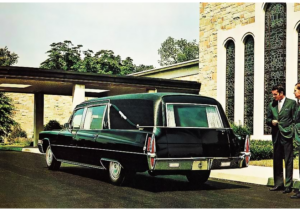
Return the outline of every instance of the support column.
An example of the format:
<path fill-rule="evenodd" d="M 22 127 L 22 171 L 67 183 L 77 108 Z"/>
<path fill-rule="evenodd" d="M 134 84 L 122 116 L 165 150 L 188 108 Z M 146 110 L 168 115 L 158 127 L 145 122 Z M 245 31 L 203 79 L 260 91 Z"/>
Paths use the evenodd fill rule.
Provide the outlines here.
<path fill-rule="evenodd" d="M 36 147 L 38 142 L 39 134 L 40 132 L 44 130 L 44 94 L 40 93 L 35 93 L 34 96 L 34 147 Z"/>
<path fill-rule="evenodd" d="M 85 101 L 85 85 L 82 85 L 76 84 L 73 86 L 72 97 L 72 112 L 76 106 L 76 105 L 80 104 L 80 103 Z"/>
<path fill-rule="evenodd" d="M 157 93 L 157 89 L 155 88 L 153 89 L 147 89 L 147 92 L 150 93 Z"/>

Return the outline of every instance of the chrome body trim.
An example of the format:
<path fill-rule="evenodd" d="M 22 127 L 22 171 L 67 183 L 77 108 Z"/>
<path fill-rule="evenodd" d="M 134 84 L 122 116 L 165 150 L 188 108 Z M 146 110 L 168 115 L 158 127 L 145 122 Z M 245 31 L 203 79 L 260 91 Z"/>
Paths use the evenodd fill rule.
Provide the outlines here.
<path fill-rule="evenodd" d="M 102 162 L 102 161 L 115 162 L 120 164 L 122 168 L 124 168 L 120 162 L 114 159 L 105 158 L 101 158 L 100 161 L 100 162 L 105 169 L 106 169 Z"/>
<path fill-rule="evenodd" d="M 116 152 L 125 153 L 134 154 L 143 155 L 147 155 L 144 153 L 133 152 L 125 151 L 114 150 L 106 149 L 95 148 L 83 147 L 74 146 L 60 145 L 52 144 L 52 146 L 61 147 L 75 148 L 86 149 L 93 150 L 108 151 Z"/>
<path fill-rule="evenodd" d="M 176 127 L 160 126 L 138 126 L 138 128 L 175 128 L 179 129 L 177 128 L 190 129 L 220 129 L 218 130 L 227 129 L 227 130 L 230 129 L 232 128 L 223 128 L 225 127 L 221 128 L 215 128 L 199 127 Z"/>
<path fill-rule="evenodd" d="M 94 165 L 86 164 L 78 162 L 71 161 L 60 159 L 55 159 L 60 162 L 72 164 L 77 165 L 83 166 L 91 168 L 102 169 L 107 169 L 101 164 L 103 163 L 99 163 L 103 166 L 98 166 Z"/>

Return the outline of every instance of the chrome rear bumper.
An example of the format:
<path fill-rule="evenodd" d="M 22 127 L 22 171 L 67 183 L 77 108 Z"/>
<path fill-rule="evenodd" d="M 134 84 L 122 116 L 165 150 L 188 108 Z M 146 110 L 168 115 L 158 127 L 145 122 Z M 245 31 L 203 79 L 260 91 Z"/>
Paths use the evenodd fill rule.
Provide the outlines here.
<path fill-rule="evenodd" d="M 155 164 L 153 169 L 151 169 L 152 171 L 169 170 L 182 170 L 189 171 L 208 170 L 224 168 L 240 168 L 244 159 L 245 158 L 241 156 L 239 157 L 225 158 L 221 157 L 211 158 L 178 158 L 174 159 L 170 158 L 156 158 L 155 160 Z"/>

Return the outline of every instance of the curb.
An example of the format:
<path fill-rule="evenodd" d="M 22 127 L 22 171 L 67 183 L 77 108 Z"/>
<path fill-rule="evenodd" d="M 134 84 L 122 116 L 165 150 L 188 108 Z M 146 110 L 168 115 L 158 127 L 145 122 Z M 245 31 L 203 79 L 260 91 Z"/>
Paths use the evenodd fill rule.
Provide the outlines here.
<path fill-rule="evenodd" d="M 22 151 L 23 147 L 0 147 L 0 151 Z"/>
<path fill-rule="evenodd" d="M 30 147 L 26 148 L 22 147 L 0 147 L 0 151 L 16 151 L 27 152 L 32 153 L 43 154 L 41 153 L 40 153 L 39 149 L 34 147 Z"/>
<path fill-rule="evenodd" d="M 300 189 L 300 181 L 297 179 L 293 179 L 293 183 L 292 188 L 295 189 Z M 267 186 L 269 186 L 273 187 L 274 185 L 274 178 L 273 177 L 269 177 L 268 179 Z"/>

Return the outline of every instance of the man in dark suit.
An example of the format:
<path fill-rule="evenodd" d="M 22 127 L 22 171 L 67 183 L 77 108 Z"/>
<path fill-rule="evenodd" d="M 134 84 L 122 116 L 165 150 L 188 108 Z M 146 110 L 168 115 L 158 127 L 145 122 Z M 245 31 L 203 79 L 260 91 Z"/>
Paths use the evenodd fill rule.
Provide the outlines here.
<path fill-rule="evenodd" d="M 294 94 L 297 101 L 297 104 L 295 113 L 295 117 L 294 121 L 295 125 L 294 130 L 295 128 L 295 138 L 297 146 L 299 153 L 299 179 L 300 177 L 300 82 L 298 82 L 295 86 L 294 90 Z M 298 193 L 294 194 L 296 195 L 291 196 L 292 199 L 300 199 L 300 193 L 298 189 Z"/>
<path fill-rule="evenodd" d="M 289 193 L 292 191 L 293 179 L 293 133 L 294 135 L 293 126 L 293 120 L 296 104 L 294 100 L 289 99 L 285 97 L 285 88 L 281 85 L 277 85 L 272 88 L 272 93 L 274 101 L 269 104 L 267 114 L 267 125 L 271 127 L 272 129 L 273 155 L 273 166 L 274 184 L 275 184 L 274 188 L 270 188 L 270 191 L 275 191 L 284 190 L 283 193 Z M 285 186 L 284 187 L 283 173 L 283 169 L 282 158 L 284 157 L 286 172 L 285 178 L 286 178 Z"/>

